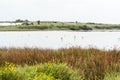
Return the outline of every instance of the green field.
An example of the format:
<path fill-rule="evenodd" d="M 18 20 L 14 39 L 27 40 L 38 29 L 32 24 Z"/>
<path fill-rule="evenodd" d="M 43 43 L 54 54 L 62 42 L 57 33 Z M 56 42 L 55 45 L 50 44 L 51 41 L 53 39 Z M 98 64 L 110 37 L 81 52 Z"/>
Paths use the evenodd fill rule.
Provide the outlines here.
<path fill-rule="evenodd" d="M 0 51 L 0 80 L 120 80 L 120 51 L 118 50 L 101 50 L 93 48 L 85 49 L 79 47 L 77 48 L 71 48 L 67 49 L 65 48 L 56 50 L 50 49 L 41 49 L 33 48 L 35 49 L 26 48 L 22 49 L 12 48 L 7 49 L 5 48 L 1 48 Z"/>
<path fill-rule="evenodd" d="M 50 21 L 26 21 L 28 22 L 24 21 L 23 20 L 22 25 L 8 26 L 0 26 L 0 31 L 29 31 L 44 30 L 67 30 L 82 31 L 82 30 L 85 31 L 100 30 L 111 30 L 115 29 L 113 30 L 118 30 L 120 29 L 120 25 L 118 24 L 108 24 L 94 23 L 87 23 L 73 22 L 64 22 Z"/>

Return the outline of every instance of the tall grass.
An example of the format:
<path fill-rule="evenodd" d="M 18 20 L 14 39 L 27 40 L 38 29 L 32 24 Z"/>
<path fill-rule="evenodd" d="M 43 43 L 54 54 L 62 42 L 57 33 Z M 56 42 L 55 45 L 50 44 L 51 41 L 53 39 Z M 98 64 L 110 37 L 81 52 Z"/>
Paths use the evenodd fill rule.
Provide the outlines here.
<path fill-rule="evenodd" d="M 35 48 L 33 49 L 27 48 L 21 49 L 11 48 L 9 49 L 4 48 L 0 49 L 0 65 L 4 65 L 4 62 L 11 62 L 15 64 L 23 65 L 27 64 L 28 65 L 34 65 L 40 63 L 52 62 L 55 63 L 67 63 L 67 65 L 73 69 L 78 70 L 80 75 L 82 76 L 84 80 L 104 80 L 108 78 L 111 72 L 112 73 L 120 73 L 120 51 L 118 50 L 108 50 L 108 51 L 96 49 L 94 48 L 85 49 L 79 48 L 74 48 L 64 49 L 66 48 L 56 50 L 48 49 L 39 49 Z M 119 78 L 120 80 L 120 77 L 118 77 Z"/>

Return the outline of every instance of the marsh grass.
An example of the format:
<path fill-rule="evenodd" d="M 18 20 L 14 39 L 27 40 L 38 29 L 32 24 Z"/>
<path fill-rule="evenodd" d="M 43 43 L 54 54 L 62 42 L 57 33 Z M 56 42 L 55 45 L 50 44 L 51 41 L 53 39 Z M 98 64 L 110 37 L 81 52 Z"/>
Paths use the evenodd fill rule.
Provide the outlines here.
<path fill-rule="evenodd" d="M 72 30 L 79 31 L 77 30 L 86 31 L 90 30 L 88 31 L 95 30 L 113 30 L 114 29 L 119 30 L 120 29 L 120 25 L 118 24 L 108 24 L 94 23 L 87 23 L 73 22 L 61 22 L 57 21 L 59 22 L 55 21 L 57 22 L 51 21 L 49 22 L 45 21 L 41 21 L 38 25 L 38 22 L 33 22 L 35 21 L 31 22 L 33 21 L 28 21 L 30 22 L 26 24 L 26 22 L 22 22 L 23 24 L 22 25 L 8 26 L 0 26 L 0 31 L 29 31 L 44 30 Z"/>
<path fill-rule="evenodd" d="M 117 73 L 117 75 L 120 73 L 120 51 L 118 50 L 108 50 L 108 51 L 96 49 L 94 48 L 85 49 L 79 48 L 72 48 L 64 49 L 66 48 L 56 50 L 48 49 L 43 49 L 33 48 L 35 49 L 26 48 L 22 49 L 12 48 L 9 49 L 4 48 L 0 49 L 0 65 L 4 65 L 5 61 L 10 62 L 18 65 L 22 65 L 23 66 L 27 64 L 28 65 L 34 65 L 44 63 L 50 62 L 55 63 L 65 63 L 74 70 L 78 70 L 80 77 L 81 75 L 84 80 L 110 80 L 107 78 L 112 77 L 110 73 Z M 120 80 L 120 76 L 117 76 L 118 80 L 119 78 Z M 114 74 L 113 77 L 114 78 L 115 78 Z M 115 80 L 117 80 L 116 78 Z"/>

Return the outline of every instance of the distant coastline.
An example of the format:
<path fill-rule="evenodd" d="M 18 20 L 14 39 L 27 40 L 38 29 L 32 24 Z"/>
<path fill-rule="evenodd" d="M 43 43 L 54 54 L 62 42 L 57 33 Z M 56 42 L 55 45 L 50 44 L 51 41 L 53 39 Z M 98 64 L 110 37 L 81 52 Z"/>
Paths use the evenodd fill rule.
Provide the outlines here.
<path fill-rule="evenodd" d="M 40 30 L 48 31 L 52 31 L 57 30 L 57 31 L 61 30 L 74 31 L 101 31 L 105 32 L 103 31 L 109 31 L 111 32 L 114 31 L 112 32 L 116 31 L 120 31 L 120 24 L 110 24 L 96 23 L 90 22 L 86 23 L 82 23 L 77 21 L 73 22 L 68 22 L 52 21 L 38 21 L 40 20 L 36 21 L 21 20 L 18 20 L 14 21 L 0 21 L 0 31 L 42 31 Z"/>

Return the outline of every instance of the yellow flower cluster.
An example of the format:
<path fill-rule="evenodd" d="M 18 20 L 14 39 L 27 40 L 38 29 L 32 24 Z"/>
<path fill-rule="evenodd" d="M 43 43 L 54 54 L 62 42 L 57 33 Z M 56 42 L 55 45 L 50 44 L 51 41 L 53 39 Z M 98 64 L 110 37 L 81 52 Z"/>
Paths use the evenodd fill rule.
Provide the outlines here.
<path fill-rule="evenodd" d="M 1 67 L 0 74 L 0 80 L 66 80 L 70 77 L 68 76 L 74 73 L 68 73 L 71 72 L 67 66 L 65 65 L 67 64 L 63 64 L 61 63 L 62 64 L 49 63 L 51 62 L 39 65 L 30 66 L 26 65 L 27 66 L 22 66 L 22 67 L 17 65 L 16 67 L 13 63 L 11 63 L 5 62 L 5 66 Z M 68 80 L 72 80 L 74 79 L 70 79 Z M 77 80 L 79 79 L 75 79 L 73 80 Z"/>
<path fill-rule="evenodd" d="M 40 74 L 39 72 L 39 76 L 35 76 L 33 80 L 56 80 L 53 76 L 47 75 L 46 74 L 41 72 Z"/>
<path fill-rule="evenodd" d="M 16 70 L 16 68 L 14 64 L 12 63 L 5 62 L 5 67 L 3 71 L 6 73 L 6 72 L 10 72 L 14 73 Z"/>

